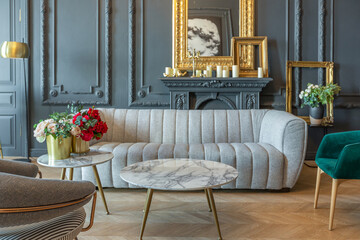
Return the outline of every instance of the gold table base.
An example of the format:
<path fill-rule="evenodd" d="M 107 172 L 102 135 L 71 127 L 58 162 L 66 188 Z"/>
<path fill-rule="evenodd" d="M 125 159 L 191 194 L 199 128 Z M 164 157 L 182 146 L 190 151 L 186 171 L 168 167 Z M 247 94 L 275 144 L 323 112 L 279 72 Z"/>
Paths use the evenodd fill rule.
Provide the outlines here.
<path fill-rule="evenodd" d="M 98 187 L 100 194 L 102 198 L 107 215 L 111 214 L 110 213 L 107 204 L 105 196 L 103 190 L 99 175 L 97 169 L 96 165 L 94 165 L 92 166 L 95 177 Z M 66 175 L 66 168 L 63 168 L 61 174 L 61 180 L 64 180 Z M 69 180 L 73 180 L 73 176 L 74 168 L 70 168 L 69 176 Z"/>
<path fill-rule="evenodd" d="M 222 237 L 216 209 L 215 202 L 212 190 L 211 188 L 206 188 L 208 189 L 204 189 L 206 196 L 209 208 L 209 211 L 214 213 L 213 214 L 214 218 L 217 229 L 219 235 L 218 240 L 222 240 Z M 145 204 L 144 214 L 142 222 L 141 230 L 140 231 L 140 235 L 139 239 L 142 240 L 149 212 L 152 200 L 154 190 L 152 189 L 148 189 L 147 194 L 147 196 Z"/>

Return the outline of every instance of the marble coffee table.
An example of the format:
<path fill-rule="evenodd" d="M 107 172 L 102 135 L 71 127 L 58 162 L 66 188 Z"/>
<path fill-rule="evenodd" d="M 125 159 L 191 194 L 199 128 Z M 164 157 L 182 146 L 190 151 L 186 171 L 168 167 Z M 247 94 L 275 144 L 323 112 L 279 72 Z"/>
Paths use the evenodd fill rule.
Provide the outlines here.
<path fill-rule="evenodd" d="M 183 191 L 204 190 L 205 192 L 209 208 L 213 213 L 219 236 L 219 239 L 222 239 L 212 188 L 224 185 L 236 179 L 238 175 L 238 171 L 234 168 L 228 165 L 222 163 L 204 160 L 180 159 L 164 159 L 160 160 L 150 160 L 133 164 L 124 168 L 120 173 L 121 178 L 127 182 L 148 189 L 147 196 L 140 235 L 140 240 L 142 240 L 154 190 L 179 191 Z"/>
<path fill-rule="evenodd" d="M 103 201 L 107 214 L 110 214 L 106 201 L 102 186 L 98 172 L 96 166 L 111 160 L 113 158 L 113 154 L 109 152 L 97 151 L 92 151 L 91 151 L 83 155 L 71 154 L 70 158 L 66 159 L 56 160 L 49 160 L 48 155 L 43 155 L 39 157 L 37 161 L 40 165 L 48 167 L 57 168 L 62 168 L 61 179 L 65 180 L 66 170 L 68 167 L 70 169 L 69 176 L 69 180 L 73 180 L 73 174 L 74 168 L 78 168 L 92 166 L 93 170 L 99 191 Z"/>

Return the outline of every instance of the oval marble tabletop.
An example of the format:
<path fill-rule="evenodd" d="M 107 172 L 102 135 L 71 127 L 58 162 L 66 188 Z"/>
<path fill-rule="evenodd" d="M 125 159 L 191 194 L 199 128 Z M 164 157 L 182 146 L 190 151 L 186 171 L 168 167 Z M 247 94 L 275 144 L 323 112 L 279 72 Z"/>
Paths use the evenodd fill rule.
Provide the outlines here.
<path fill-rule="evenodd" d="M 113 154 L 109 152 L 97 151 L 91 151 L 84 155 L 79 155 L 71 154 L 70 158 L 59 160 L 50 160 L 49 162 L 48 155 L 43 155 L 38 158 L 37 162 L 41 165 L 49 167 L 62 168 L 73 168 L 91 166 L 100 164 L 108 161 L 112 159 L 113 158 Z"/>
<path fill-rule="evenodd" d="M 182 159 L 162 159 L 158 160 L 150 160 L 133 164 L 122 169 L 120 175 L 123 180 L 127 182 L 141 187 L 160 190 L 198 190 L 220 186 L 228 183 L 236 179 L 238 175 L 238 171 L 234 168 L 228 165 L 222 163 L 204 160 Z"/>

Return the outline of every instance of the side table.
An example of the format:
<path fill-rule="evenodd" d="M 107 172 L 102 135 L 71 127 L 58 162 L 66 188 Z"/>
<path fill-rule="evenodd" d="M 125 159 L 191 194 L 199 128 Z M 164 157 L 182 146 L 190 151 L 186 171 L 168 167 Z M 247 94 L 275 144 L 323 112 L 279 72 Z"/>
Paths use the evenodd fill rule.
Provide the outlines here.
<path fill-rule="evenodd" d="M 63 180 L 65 179 L 66 169 L 68 168 L 70 169 L 69 176 L 69 180 L 73 180 L 73 172 L 74 168 L 78 168 L 92 166 L 93 170 L 98 187 L 101 196 L 106 210 L 107 214 L 110 214 L 106 201 L 102 186 L 96 165 L 104 163 L 111 160 L 113 158 L 113 154 L 109 152 L 91 151 L 84 155 L 71 154 L 70 158 L 66 159 L 58 160 L 49 160 L 48 155 L 43 155 L 38 158 L 37 162 L 41 165 L 47 167 L 58 168 L 62 168 L 61 179 Z"/>

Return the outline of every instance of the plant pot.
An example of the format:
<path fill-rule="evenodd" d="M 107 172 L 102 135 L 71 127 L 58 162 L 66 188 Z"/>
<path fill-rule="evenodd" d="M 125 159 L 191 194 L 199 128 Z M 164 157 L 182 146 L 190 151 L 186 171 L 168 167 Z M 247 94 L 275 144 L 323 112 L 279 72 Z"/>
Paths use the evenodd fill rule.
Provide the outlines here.
<path fill-rule="evenodd" d="M 81 137 L 77 137 L 73 136 L 72 139 L 72 152 L 76 154 L 84 154 L 90 151 L 89 146 L 89 141 L 84 141 Z"/>
<path fill-rule="evenodd" d="M 311 125 L 317 125 L 315 126 L 321 125 L 323 119 L 324 113 L 324 107 L 323 105 L 319 105 L 319 107 L 313 107 L 315 108 L 310 107 L 309 114 Z"/>
<path fill-rule="evenodd" d="M 70 157 L 71 149 L 71 137 L 63 138 L 64 137 L 59 137 L 55 139 L 53 136 L 50 135 L 46 137 L 48 156 L 49 160 L 57 160 L 66 159 Z"/>

